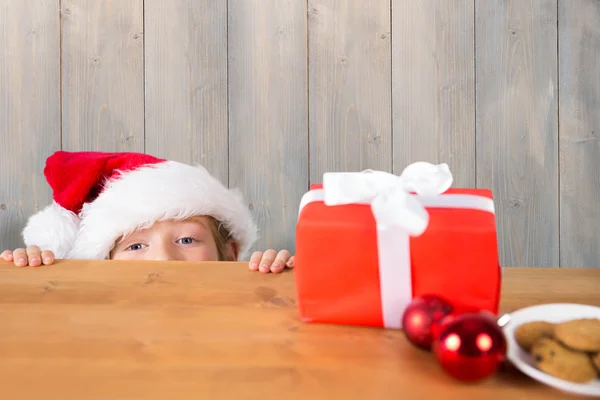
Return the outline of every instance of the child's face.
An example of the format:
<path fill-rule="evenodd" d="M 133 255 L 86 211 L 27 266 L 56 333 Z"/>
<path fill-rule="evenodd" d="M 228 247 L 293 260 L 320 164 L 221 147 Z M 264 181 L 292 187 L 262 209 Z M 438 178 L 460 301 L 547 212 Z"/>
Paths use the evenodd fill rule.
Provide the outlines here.
<path fill-rule="evenodd" d="M 219 261 L 219 255 L 217 243 L 210 225 L 211 221 L 205 217 L 195 217 L 182 221 L 166 221 L 158 222 L 149 228 L 137 231 L 117 242 L 111 254 L 111 260 L 147 260 L 168 261 L 172 260 L 185 261 Z M 222 250 L 226 260 L 233 261 L 237 259 L 237 249 L 234 242 L 227 242 Z"/>

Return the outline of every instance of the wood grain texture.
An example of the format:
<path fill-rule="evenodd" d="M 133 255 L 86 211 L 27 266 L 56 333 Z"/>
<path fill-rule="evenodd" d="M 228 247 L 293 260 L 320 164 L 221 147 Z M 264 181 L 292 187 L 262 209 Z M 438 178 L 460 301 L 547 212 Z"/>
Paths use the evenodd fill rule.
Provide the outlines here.
<path fill-rule="evenodd" d="M 474 59 L 474 4 L 472 0 L 428 1 L 392 0 L 392 93 L 393 115 L 393 173 L 400 174 L 409 163 L 420 161 L 448 164 L 453 174 L 455 187 L 475 187 L 475 82 Z"/>
<path fill-rule="evenodd" d="M 559 263 L 558 157 L 557 86 L 557 0 L 508 0 L 504 1 L 480 1 L 475 3 L 476 18 L 476 132 L 477 186 L 493 189 L 495 196 L 501 264 L 528 267 L 557 267 Z"/>
<path fill-rule="evenodd" d="M 0 260 L 0 370 L 3 394 L 10 399 L 40 399 L 88 398 L 92 386 L 94 398 L 128 398 L 163 399 L 168 395 L 180 399 L 214 398 L 225 399 L 257 399 L 274 398 L 297 399 L 386 399 L 413 398 L 568 399 L 566 394 L 539 383 L 507 367 L 479 385 L 462 384 L 445 374 L 429 353 L 418 350 L 408 342 L 401 331 L 334 325 L 302 323 L 298 317 L 294 276 L 292 272 L 265 275 L 248 271 L 246 263 L 127 262 L 111 261 L 60 261 L 52 266 L 37 268 L 17 268 Z M 503 272 L 501 312 L 510 312 L 530 305 L 568 301 L 600 306 L 597 289 L 600 284 L 600 269 L 541 269 L 511 268 Z"/>
<path fill-rule="evenodd" d="M 208 0 L 175 0 L 167 2 L 159 0 L 144 0 L 145 36 L 145 119 L 146 123 L 145 148 L 147 153 L 172 160 L 193 164 L 201 164 L 226 185 L 228 181 L 227 64 L 227 2 Z"/>
<path fill-rule="evenodd" d="M 254 249 L 263 250 L 269 248 L 295 250 L 295 227 L 300 199 L 308 187 L 308 154 L 306 44 L 306 2 L 298 0 L 231 0 L 229 4 L 228 18 L 229 34 L 229 122 L 230 157 L 229 162 L 229 187 L 241 188 L 259 225 L 260 238 Z"/>
<path fill-rule="evenodd" d="M 62 115 L 62 145 L 64 150 L 73 151 L 89 150 L 110 151 L 144 151 L 144 94 L 143 51 L 143 0 L 114 1 L 108 0 L 63 0 L 62 5 Z"/>
<path fill-rule="evenodd" d="M 359 171 L 365 169 L 392 171 L 391 82 L 391 43 L 390 0 L 364 1 L 308 0 L 308 11 L 310 152 L 310 183 L 322 183 L 322 173 L 337 171 Z"/>
<path fill-rule="evenodd" d="M 560 265 L 575 267 L 600 267 L 600 211 L 598 207 L 600 196 L 600 177 L 598 173 L 600 165 L 600 11 L 600 1 L 575 0 L 571 1 L 559 0 L 559 107 L 560 189 Z"/>
<path fill-rule="evenodd" d="M 5 0 L 0 3 L 0 141 L 1 145 L 0 156 L 0 251 L 24 246 L 21 232 L 29 216 L 51 201 L 52 196 L 43 174 L 45 159 L 53 152 L 60 149 L 60 27 L 58 15 L 58 0 L 27 1 L 23 0 Z"/>

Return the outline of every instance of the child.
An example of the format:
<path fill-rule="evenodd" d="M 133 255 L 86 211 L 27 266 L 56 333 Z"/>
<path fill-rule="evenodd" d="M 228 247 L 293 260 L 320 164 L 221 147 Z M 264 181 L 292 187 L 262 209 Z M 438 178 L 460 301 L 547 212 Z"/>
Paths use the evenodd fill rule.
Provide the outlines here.
<path fill-rule="evenodd" d="M 202 166 L 195 167 L 138 153 L 69 152 L 58 151 L 47 159 L 44 173 L 53 191 L 53 203 L 30 217 L 22 233 L 27 249 L 5 250 L 0 257 L 19 266 L 35 266 L 52 264 L 55 258 L 82 259 L 219 261 L 235 261 L 245 258 L 257 238 L 257 228 L 239 191 L 227 189 Z M 293 266 L 293 258 L 287 250 L 277 252 L 271 249 L 264 252 L 253 252 L 248 268 L 254 271 L 278 273 Z"/>

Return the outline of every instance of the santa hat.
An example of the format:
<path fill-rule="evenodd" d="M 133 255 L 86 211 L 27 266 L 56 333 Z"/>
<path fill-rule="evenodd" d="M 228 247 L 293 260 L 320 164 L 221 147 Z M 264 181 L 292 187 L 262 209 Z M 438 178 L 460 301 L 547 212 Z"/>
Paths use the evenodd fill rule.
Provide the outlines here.
<path fill-rule="evenodd" d="M 250 212 L 239 191 L 227 189 L 202 166 L 192 166 L 138 153 L 71 152 L 59 151 L 47 158 L 44 174 L 53 191 L 53 203 L 30 217 L 22 233 L 26 246 L 37 245 L 43 250 L 52 250 L 57 258 L 86 259 L 103 259 L 107 258 L 117 239 L 138 229 L 149 227 L 155 222 L 170 219 L 180 220 L 197 215 L 209 215 L 222 222 L 239 245 L 239 259 L 244 259 L 257 238 L 257 229 L 252 219 Z"/>

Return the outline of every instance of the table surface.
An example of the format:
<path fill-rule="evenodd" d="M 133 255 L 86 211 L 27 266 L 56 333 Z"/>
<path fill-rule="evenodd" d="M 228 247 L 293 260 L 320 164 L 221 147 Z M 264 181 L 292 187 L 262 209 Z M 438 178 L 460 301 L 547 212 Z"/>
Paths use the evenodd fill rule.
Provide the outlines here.
<path fill-rule="evenodd" d="M 178 399 L 423 399 L 559 399 L 572 397 L 536 382 L 510 367 L 479 384 L 466 384 L 453 380 L 442 371 L 431 354 L 416 349 L 406 341 L 401 331 L 347 326 L 302 323 L 298 318 L 293 272 L 266 275 L 247 271 L 247 263 L 220 263 L 84 261 L 61 261 L 54 265 L 37 268 L 18 268 L 0 261 L 0 391 L 4 399 L 166 399 L 168 395 Z M 600 306 L 600 269 L 577 269 L 505 268 L 500 311 L 507 312 L 531 305 L 555 302 L 574 302 Z"/>

